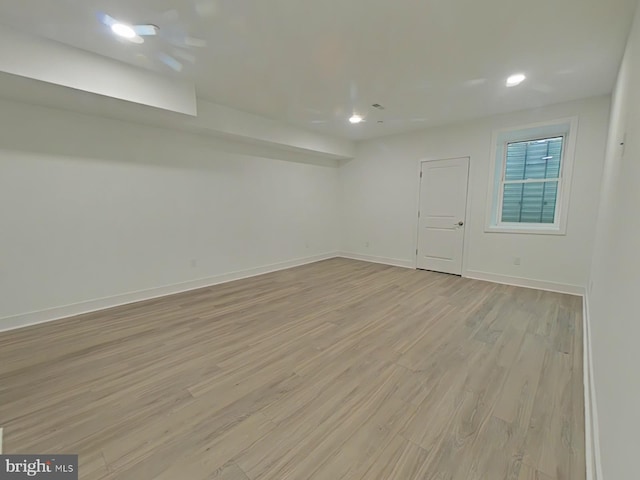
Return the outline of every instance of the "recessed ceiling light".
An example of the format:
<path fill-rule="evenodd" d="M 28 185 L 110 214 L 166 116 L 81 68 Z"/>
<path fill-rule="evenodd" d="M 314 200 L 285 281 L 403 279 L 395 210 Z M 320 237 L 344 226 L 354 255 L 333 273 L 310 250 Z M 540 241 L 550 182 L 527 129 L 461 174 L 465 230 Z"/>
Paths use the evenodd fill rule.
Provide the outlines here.
<path fill-rule="evenodd" d="M 113 33 L 121 37 L 128 39 L 134 39 L 137 35 L 136 31 L 130 26 L 125 24 L 119 23 L 115 23 L 110 27 Z"/>
<path fill-rule="evenodd" d="M 363 120 L 362 116 L 355 114 L 349 118 L 349 122 L 353 124 L 357 124 L 362 122 Z"/>
<path fill-rule="evenodd" d="M 506 81 L 506 85 L 507 87 L 511 87 L 516 86 L 523 82 L 526 78 L 525 74 L 520 73 L 519 74 L 515 74 L 508 77 Z"/>

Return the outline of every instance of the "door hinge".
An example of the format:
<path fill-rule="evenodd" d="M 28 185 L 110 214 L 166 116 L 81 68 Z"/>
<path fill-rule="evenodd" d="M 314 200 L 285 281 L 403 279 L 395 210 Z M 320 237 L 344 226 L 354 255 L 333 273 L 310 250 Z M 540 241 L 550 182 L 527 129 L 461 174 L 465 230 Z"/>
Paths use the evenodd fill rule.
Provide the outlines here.
<path fill-rule="evenodd" d="M 420 178 L 422 178 L 423 174 L 422 170 L 421 172 L 420 170 Z"/>
<path fill-rule="evenodd" d="M 418 211 L 418 218 L 420 218 L 420 211 Z"/>
<path fill-rule="evenodd" d="M 416 255 L 418 255 L 418 249 L 416 249 Z"/>

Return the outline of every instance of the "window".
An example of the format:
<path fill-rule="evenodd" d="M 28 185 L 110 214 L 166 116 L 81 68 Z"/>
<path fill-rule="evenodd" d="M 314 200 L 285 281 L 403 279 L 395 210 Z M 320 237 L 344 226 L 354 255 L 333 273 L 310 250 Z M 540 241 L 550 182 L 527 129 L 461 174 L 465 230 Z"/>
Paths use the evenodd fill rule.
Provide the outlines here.
<path fill-rule="evenodd" d="M 573 151 L 573 142 L 576 120 L 565 121 L 498 132 L 494 137 L 494 150 L 492 171 L 495 175 L 490 198 L 493 199 L 488 217 L 487 231 L 496 232 L 564 234 L 566 229 L 566 217 Z"/>
<path fill-rule="evenodd" d="M 501 223 L 528 223 L 555 224 L 558 185 L 560 180 L 560 169 L 564 137 L 557 137 L 530 141 L 507 143 L 502 182 L 502 192 Z"/>

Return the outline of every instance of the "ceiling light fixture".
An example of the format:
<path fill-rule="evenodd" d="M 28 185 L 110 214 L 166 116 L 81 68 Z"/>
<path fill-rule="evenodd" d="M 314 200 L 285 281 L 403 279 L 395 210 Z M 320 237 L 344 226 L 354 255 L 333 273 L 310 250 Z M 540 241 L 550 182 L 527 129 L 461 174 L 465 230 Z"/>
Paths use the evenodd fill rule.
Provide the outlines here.
<path fill-rule="evenodd" d="M 122 23 L 114 23 L 111 27 L 113 33 L 121 37 L 128 39 L 134 39 L 137 35 L 137 34 L 133 27 Z"/>
<path fill-rule="evenodd" d="M 516 86 L 520 84 L 526 79 L 526 75 L 522 74 L 523 73 L 520 73 L 509 76 L 506 81 L 506 86 L 508 87 L 512 87 Z"/>
<path fill-rule="evenodd" d="M 129 41 L 136 44 L 141 44 L 145 42 L 144 38 L 138 35 L 135 36 L 135 37 L 128 39 Z"/>
<path fill-rule="evenodd" d="M 353 124 L 358 124 L 362 122 L 363 121 L 363 117 L 359 115 L 355 114 L 354 114 L 349 118 L 349 122 Z"/>

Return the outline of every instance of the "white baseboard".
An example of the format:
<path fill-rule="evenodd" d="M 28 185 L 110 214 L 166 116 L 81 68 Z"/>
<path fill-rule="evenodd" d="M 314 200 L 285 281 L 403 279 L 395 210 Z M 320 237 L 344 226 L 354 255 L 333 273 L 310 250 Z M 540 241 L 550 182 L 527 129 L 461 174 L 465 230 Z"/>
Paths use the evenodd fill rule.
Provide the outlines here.
<path fill-rule="evenodd" d="M 345 252 L 339 252 L 336 256 L 343 258 L 365 261 L 375 263 L 401 267 L 406 268 L 415 268 L 413 261 L 382 257 Z"/>
<path fill-rule="evenodd" d="M 51 308 L 44 310 L 0 318 L 0 332 L 24 327 L 118 306 L 196 289 L 250 277 L 316 262 L 340 256 L 335 252 L 334 252 L 281 262 L 250 269 L 233 272 L 176 284 L 127 293 L 109 297 L 84 301 L 79 303 Z"/>
<path fill-rule="evenodd" d="M 548 291 L 583 296 L 586 290 L 582 286 L 558 283 L 503 275 L 470 270 L 463 273 L 463 277 L 472 279 L 481 280 L 502 284 Z"/>
<path fill-rule="evenodd" d="M 462 274 L 463 277 L 472 279 L 481 280 L 502 284 L 567 294 L 583 296 L 585 291 L 584 287 L 576 285 L 558 283 L 504 275 L 478 271 L 468 270 Z M 346 252 L 339 252 L 337 256 L 344 258 L 407 268 L 415 269 L 416 267 L 413 261 Z"/>
<path fill-rule="evenodd" d="M 588 293 L 583 296 L 583 356 L 585 421 L 585 436 L 586 480 L 603 480 L 599 439 L 598 414 L 595 388 L 591 336 L 591 329 Z"/>

